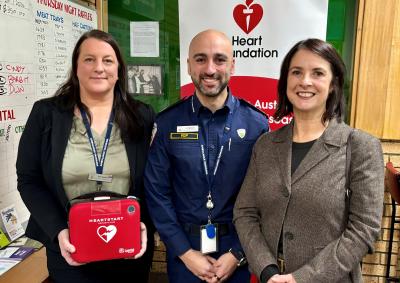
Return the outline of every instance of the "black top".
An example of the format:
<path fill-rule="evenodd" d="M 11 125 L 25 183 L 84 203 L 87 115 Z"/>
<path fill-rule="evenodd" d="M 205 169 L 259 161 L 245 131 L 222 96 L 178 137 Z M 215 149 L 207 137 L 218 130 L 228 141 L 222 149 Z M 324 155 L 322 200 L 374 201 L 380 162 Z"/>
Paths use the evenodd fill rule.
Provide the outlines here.
<path fill-rule="evenodd" d="M 293 142 L 292 145 L 292 153 L 291 172 L 291 176 L 294 173 L 315 142 L 317 140 L 313 140 L 308 142 L 302 143 Z M 260 278 L 262 283 L 264 283 L 268 281 L 273 275 L 278 274 L 279 274 L 279 270 L 277 266 L 275 265 L 267 265 L 269 266 L 265 267 L 261 274 Z M 282 232 L 279 240 L 278 249 L 278 253 L 283 254 Z"/>
<path fill-rule="evenodd" d="M 291 172 L 292 176 L 299 165 L 306 155 L 311 148 L 315 141 L 316 140 L 313 140 L 308 142 L 302 143 L 293 142 L 292 145 L 292 155 Z"/>

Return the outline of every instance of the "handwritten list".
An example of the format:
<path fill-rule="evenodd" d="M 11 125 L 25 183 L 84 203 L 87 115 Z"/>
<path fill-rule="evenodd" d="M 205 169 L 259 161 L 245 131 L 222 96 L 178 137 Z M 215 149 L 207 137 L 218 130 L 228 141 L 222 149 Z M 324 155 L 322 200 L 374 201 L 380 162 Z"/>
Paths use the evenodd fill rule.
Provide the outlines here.
<path fill-rule="evenodd" d="M 17 190 L 15 165 L 19 140 L 34 102 L 40 99 L 54 95 L 55 91 L 67 78 L 71 63 L 71 54 L 76 42 L 82 33 L 97 27 L 97 16 L 94 10 L 66 0 L 59 1 L 53 0 L 0 0 L 0 31 L 4 34 L 0 40 L 0 209 L 15 204 L 21 220 L 25 221 L 29 217 L 29 213 L 24 206 Z"/>

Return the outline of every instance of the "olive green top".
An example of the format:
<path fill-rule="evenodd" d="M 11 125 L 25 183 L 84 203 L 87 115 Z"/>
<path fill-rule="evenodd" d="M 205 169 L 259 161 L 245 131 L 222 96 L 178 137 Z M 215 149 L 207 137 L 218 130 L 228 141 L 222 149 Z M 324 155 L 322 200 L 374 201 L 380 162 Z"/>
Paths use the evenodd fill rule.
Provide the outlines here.
<path fill-rule="evenodd" d="M 97 183 L 88 179 L 89 173 L 92 174 L 96 173 L 94 160 L 88 137 L 83 121 L 74 115 L 72 128 L 64 156 L 62 168 L 62 180 L 64 189 L 69 200 L 84 194 L 97 191 Z M 104 163 L 103 174 L 108 174 L 112 175 L 112 183 L 103 182 L 102 186 L 102 190 L 106 190 L 116 192 L 122 194 L 128 194 L 130 183 L 130 169 L 127 155 L 125 147 L 121 139 L 119 128 L 114 124 L 112 129 L 111 136 Z M 107 128 L 100 135 L 92 129 L 92 133 L 96 146 L 99 158 L 100 158 Z"/>

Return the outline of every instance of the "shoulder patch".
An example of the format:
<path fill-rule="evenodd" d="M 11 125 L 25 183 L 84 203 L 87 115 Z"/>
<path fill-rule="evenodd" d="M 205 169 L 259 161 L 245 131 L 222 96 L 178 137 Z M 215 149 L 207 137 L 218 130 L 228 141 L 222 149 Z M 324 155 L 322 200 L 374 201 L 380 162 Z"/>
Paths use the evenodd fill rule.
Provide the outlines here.
<path fill-rule="evenodd" d="M 238 98 L 238 99 L 242 105 L 248 106 L 249 107 L 259 113 L 260 113 L 268 119 L 268 115 L 266 114 L 262 111 L 256 107 L 252 104 L 245 100 L 241 98 Z"/>
<path fill-rule="evenodd" d="M 190 96 L 184 98 L 179 100 L 173 104 L 164 109 L 159 112 L 158 111 L 157 117 L 161 115 L 170 111 L 170 110 L 175 108 L 183 103 L 188 100 L 189 97 L 192 97 Z"/>

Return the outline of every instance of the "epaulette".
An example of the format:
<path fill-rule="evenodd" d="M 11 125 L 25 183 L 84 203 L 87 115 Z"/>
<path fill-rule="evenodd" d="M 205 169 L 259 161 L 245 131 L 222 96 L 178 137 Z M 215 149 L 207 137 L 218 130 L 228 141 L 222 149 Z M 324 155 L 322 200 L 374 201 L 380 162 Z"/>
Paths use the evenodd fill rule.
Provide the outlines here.
<path fill-rule="evenodd" d="M 188 97 L 185 97 L 181 99 L 164 109 L 157 113 L 157 118 L 160 115 L 170 111 L 170 110 L 175 108 L 186 101 L 190 96 L 186 96 Z"/>
<path fill-rule="evenodd" d="M 259 113 L 263 114 L 268 120 L 268 115 L 256 107 L 252 104 L 245 100 L 241 98 L 238 98 L 241 103 L 245 105 L 258 112 Z"/>

